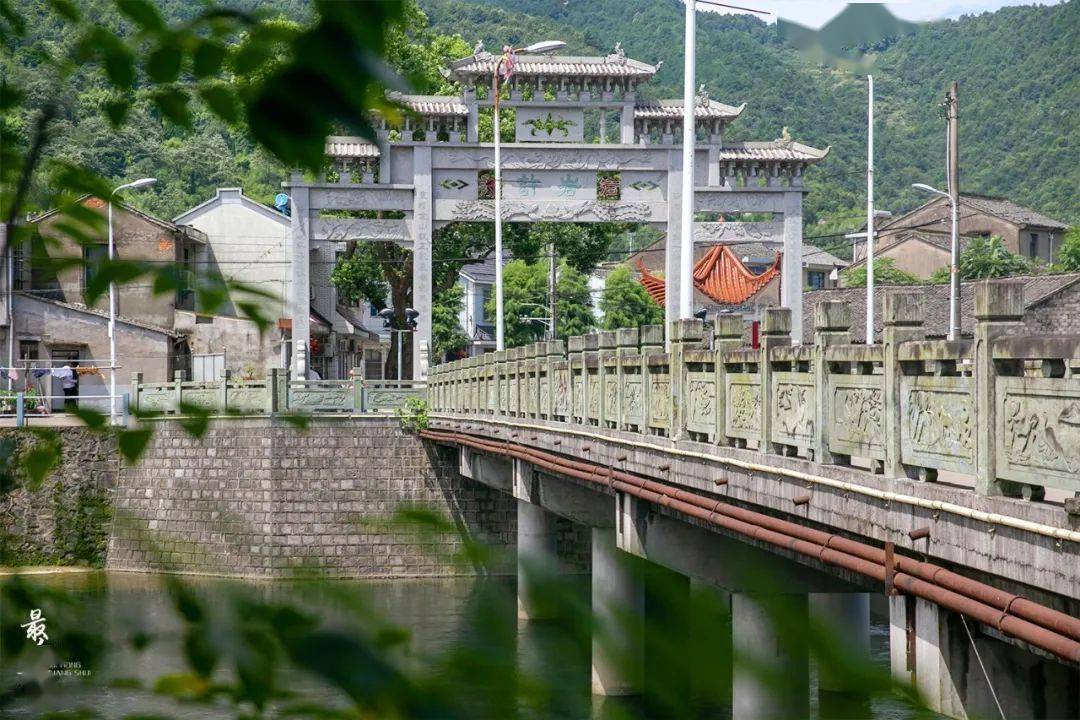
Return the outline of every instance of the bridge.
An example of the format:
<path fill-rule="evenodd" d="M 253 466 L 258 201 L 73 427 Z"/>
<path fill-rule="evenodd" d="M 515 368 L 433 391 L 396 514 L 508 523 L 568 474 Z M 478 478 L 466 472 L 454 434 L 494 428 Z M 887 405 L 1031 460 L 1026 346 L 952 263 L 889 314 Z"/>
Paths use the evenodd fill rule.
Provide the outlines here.
<path fill-rule="evenodd" d="M 793 345 L 790 312 L 782 307 L 765 311 L 759 348 L 744 348 L 742 320 L 719 316 L 707 335 L 701 320 L 674 322 L 666 349 L 663 326 L 647 326 L 535 344 L 433 367 L 429 376 L 429 442 L 459 448 L 460 473 L 517 498 L 519 563 L 553 562 L 555 518 L 564 517 L 592 528 L 593 608 L 600 618 L 614 606 L 642 609 L 642 580 L 618 560 L 621 553 L 636 555 L 731 593 L 733 647 L 748 657 L 805 680 L 808 664 L 805 648 L 788 647 L 763 608 L 778 594 L 802 612 L 822 617 L 867 649 L 869 592 L 888 596 L 892 674 L 917 689 L 930 708 L 947 716 L 1077 717 L 1080 709 L 1080 336 L 1026 337 L 1016 334 L 1023 311 L 1022 287 L 1006 280 L 978 287 L 974 340 L 928 341 L 922 331 L 919 295 L 897 290 L 886 295 L 883 344 L 850 344 L 850 308 L 834 302 L 815 308 L 813 344 Z M 809 711 L 807 690 L 779 694 L 736 666 L 733 679 L 734 717 L 806 717 Z M 639 663 L 618 663 L 593 644 L 593 691 L 603 696 L 635 692 L 643 673 L 642 648 L 622 648 Z M 519 613 L 525 619 L 543 611 L 531 603 L 526 577 L 519 582 Z M 824 678 L 821 688 L 851 691 L 842 678 Z"/>
<path fill-rule="evenodd" d="M 332 572 L 362 576 L 385 571 L 359 539 L 349 538 L 349 568 L 339 564 L 352 513 L 375 514 L 391 499 L 380 490 L 399 483 L 408 441 L 389 415 L 404 409 L 422 427 L 425 413 L 412 398 L 427 397 L 425 443 L 445 448 L 427 481 L 455 507 L 471 504 L 475 487 L 503 500 L 516 532 L 520 618 L 542 618 L 547 610 L 531 593 L 528 568 L 555 566 L 557 525 L 578 524 L 591 536 L 592 602 L 597 619 L 631 616 L 644 623 L 644 586 L 635 555 L 730 597 L 732 646 L 743 660 L 731 670 L 735 718 L 807 717 L 809 710 L 808 651 L 770 620 L 777 601 L 806 618 L 828 623 L 868 653 L 870 595 L 887 598 L 892 675 L 916 689 L 931 709 L 951 717 L 1080 717 L 1080 336 L 1024 337 L 1022 285 L 998 280 L 977 287 L 974 338 L 951 342 L 924 338 L 919 294 L 895 289 L 885 294 L 883 344 L 851 344 L 849 307 L 825 302 L 815 307 L 813 344 L 794 344 L 788 309 L 766 310 L 758 348 L 745 347 L 741 318 L 719 316 L 709 327 L 696 319 L 660 326 L 630 328 L 520 347 L 432 367 L 426 384 L 294 380 L 282 370 L 259 382 L 133 382 L 136 416 L 179 417 L 196 408 L 219 417 L 212 453 L 164 425 L 148 460 L 123 475 L 118 507 L 170 541 L 201 542 L 234 573 L 275 575 L 298 559 L 336 559 Z M 592 683 L 600 697 L 641 691 L 645 662 L 640 633 L 628 632 L 621 647 L 594 641 Z M 118 570 L 155 568 L 140 538 L 121 533 L 110 542 L 109 566 Z M 223 513 L 240 518 L 233 544 L 198 531 Z M 751 664 L 800 680 L 786 693 L 764 685 Z M 822 673 L 819 689 L 858 694 L 850 678 Z M 274 416 L 311 415 L 309 431 L 284 432 Z M 447 454 L 471 488 L 438 479 Z M 250 469 L 238 469 L 228 456 L 250 457 Z M 185 569 L 202 573 L 206 567 L 188 559 Z M 375 447 L 398 443 L 378 456 Z"/>

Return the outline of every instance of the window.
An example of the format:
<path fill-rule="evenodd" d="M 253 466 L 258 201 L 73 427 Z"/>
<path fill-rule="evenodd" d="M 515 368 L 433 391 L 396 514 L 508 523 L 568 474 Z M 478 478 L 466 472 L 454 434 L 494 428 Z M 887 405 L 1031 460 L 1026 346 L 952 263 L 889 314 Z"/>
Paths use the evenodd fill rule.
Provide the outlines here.
<path fill-rule="evenodd" d="M 1038 233 L 1029 233 L 1029 257 L 1035 258 L 1039 257 L 1038 250 Z"/>
<path fill-rule="evenodd" d="M 810 289 L 823 289 L 825 286 L 825 281 L 826 275 L 824 271 L 809 271 L 807 274 L 807 284 Z"/>
<path fill-rule="evenodd" d="M 487 319 L 485 309 L 485 305 L 490 301 L 492 294 L 492 287 L 489 285 L 484 285 L 477 299 L 477 305 L 474 314 L 476 324 L 480 324 L 485 323 Z"/>
<path fill-rule="evenodd" d="M 108 259 L 108 245 L 104 244 L 86 245 L 83 250 L 84 267 L 83 282 L 83 288 L 84 292 L 90 285 L 97 273 L 100 269 L 100 265 Z"/>

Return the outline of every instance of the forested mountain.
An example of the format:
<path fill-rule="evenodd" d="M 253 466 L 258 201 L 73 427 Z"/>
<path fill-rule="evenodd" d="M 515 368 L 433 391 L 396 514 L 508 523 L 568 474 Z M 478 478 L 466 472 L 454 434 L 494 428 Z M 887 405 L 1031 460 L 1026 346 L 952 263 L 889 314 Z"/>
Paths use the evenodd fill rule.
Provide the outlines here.
<path fill-rule="evenodd" d="M 943 183 L 944 126 L 937 107 L 950 80 L 960 81 L 962 185 L 965 191 L 1004 195 L 1065 221 L 1080 221 L 1076 190 L 1080 183 L 1080 154 L 1077 150 L 1077 105 L 1080 100 L 1080 0 L 1048 7 L 1008 7 L 993 13 L 924 25 L 907 35 L 881 40 L 869 58 L 877 89 L 877 172 L 879 205 L 899 212 L 923 201 L 910 187 L 911 182 Z M 859 225 L 863 211 L 865 152 L 865 75 L 819 65 L 783 43 L 776 27 L 748 16 L 701 13 L 698 22 L 698 79 L 715 99 L 733 104 L 748 103 L 747 110 L 729 131 L 729 139 L 774 139 L 787 127 L 794 138 L 819 147 L 832 145 L 830 159 L 810 172 L 807 220 L 828 223 L 806 229 L 810 238 Z M 148 102 L 137 102 L 121 132 L 114 131 L 99 111 L 109 95 L 100 77 L 87 77 L 79 92 L 63 99 L 57 151 L 117 180 L 152 174 L 161 180 L 153 190 L 132 199 L 149 211 L 168 218 L 211 196 L 215 187 L 241 184 L 249 195 L 269 203 L 285 172 L 238 131 L 196 108 L 193 131 L 182 130 L 159 116 Z M 569 53 L 607 54 L 618 40 L 632 57 L 665 64 L 647 91 L 657 97 L 681 97 L 683 8 L 680 0 L 420 0 L 434 30 L 461 36 L 470 46 L 479 38 L 490 48 L 554 37 L 567 41 Z M 39 61 L 42 51 L 56 55 L 74 42 L 45 0 L 13 0 L 28 20 L 29 36 L 0 54 L 0 77 L 18 75 L 33 93 L 47 94 L 53 79 Z M 305 0 L 226 0 L 223 4 L 262 10 L 302 24 L 311 12 Z M 77 4 L 107 27 L 123 27 L 112 0 L 79 0 Z M 188 18 L 195 4 L 181 0 L 156 0 L 168 20 Z"/>
<path fill-rule="evenodd" d="M 1080 94 L 1080 0 L 1053 6 L 1006 7 L 996 12 L 921 25 L 913 33 L 876 44 L 880 50 L 866 57 L 876 82 L 876 192 L 880 206 L 896 211 L 910 209 L 926 199 L 910 188 L 912 182 L 944 183 L 944 123 L 938 107 L 951 80 L 960 82 L 961 186 L 968 192 L 1003 195 L 1068 222 L 1080 221 L 1076 189 L 1080 184 L 1080 152 L 1077 147 Z M 809 173 L 808 221 L 839 220 L 840 228 L 858 225 L 865 213 L 866 74 L 816 65 L 781 41 L 777 28 L 750 16 L 699 13 L 697 73 L 713 98 L 735 105 L 746 102 L 748 108 L 729 131 L 730 139 L 774 139 L 788 126 L 792 137 L 818 147 L 833 146 L 831 157 Z M 470 43 L 482 37 L 489 48 L 550 38 L 565 40 L 573 52 L 606 54 L 618 40 L 632 58 L 665 63 L 646 91 L 655 96 L 681 97 L 684 5 L 677 0 L 421 0 L 435 28 L 460 33 Z M 870 22 L 881 9 L 858 4 L 847 11 Z"/>

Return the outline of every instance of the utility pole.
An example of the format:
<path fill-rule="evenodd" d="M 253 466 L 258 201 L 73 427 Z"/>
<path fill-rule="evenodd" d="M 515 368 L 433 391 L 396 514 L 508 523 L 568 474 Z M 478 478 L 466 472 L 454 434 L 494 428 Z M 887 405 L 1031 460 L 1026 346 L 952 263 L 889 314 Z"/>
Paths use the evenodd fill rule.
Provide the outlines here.
<path fill-rule="evenodd" d="M 959 254 L 959 239 L 958 220 L 960 195 L 959 190 L 958 114 L 958 83 L 954 80 L 951 85 L 947 101 L 948 147 L 947 167 L 948 171 L 947 188 L 951 201 L 951 222 L 950 315 L 949 340 L 959 340 L 961 326 L 960 309 Z"/>
<path fill-rule="evenodd" d="M 557 336 L 556 290 L 557 282 L 557 267 L 555 247 L 554 241 L 549 244 L 549 262 L 548 295 L 549 315 L 548 340 L 555 340 Z"/>
<path fill-rule="evenodd" d="M 868 76 L 868 109 L 867 113 L 868 129 L 867 152 L 867 242 L 866 265 L 867 272 L 866 297 L 866 329 L 865 342 L 867 346 L 874 344 L 875 311 L 874 282 L 874 238 L 875 228 L 873 182 L 874 173 L 873 142 L 873 107 L 874 89 L 872 76 Z"/>

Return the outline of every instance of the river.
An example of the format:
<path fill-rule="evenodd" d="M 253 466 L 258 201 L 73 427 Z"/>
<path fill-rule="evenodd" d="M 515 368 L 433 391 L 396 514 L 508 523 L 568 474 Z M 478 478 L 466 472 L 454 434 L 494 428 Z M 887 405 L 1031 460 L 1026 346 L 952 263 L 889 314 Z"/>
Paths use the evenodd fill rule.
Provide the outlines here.
<path fill-rule="evenodd" d="M 447 685 L 487 696 L 505 692 L 524 717 L 582 719 L 592 717 L 730 717 L 730 706 L 710 700 L 691 684 L 712 683 L 724 669 L 704 667 L 697 680 L 679 685 L 687 676 L 683 661 L 645 663 L 648 677 L 662 679 L 652 701 L 595 703 L 590 695 L 589 632 L 584 623 L 550 621 L 517 626 L 513 578 L 458 578 L 432 580 L 247 582 L 201 578 L 184 579 L 205 611 L 214 615 L 214 628 L 224 628 L 240 597 L 262 603 L 300 608 L 328 628 L 349 630 L 384 643 L 397 666 L 421 675 L 433 686 Z M 20 699 L 0 713 L 15 718 L 35 718 L 48 712 L 90 709 L 93 717 L 120 718 L 132 713 L 199 720 L 235 717 L 225 700 L 203 705 L 181 701 L 153 689 L 165 689 L 160 678 L 184 672 L 184 625 L 160 576 L 125 573 L 37 576 L 32 584 L 47 594 L 41 602 L 51 638 L 60 643 L 69 631 L 99 633 L 111 651 L 101 662 L 59 667 L 48 653 L 12 655 L 13 642 L 30 642 L 18 634 L 22 619 L 0 610 L 8 652 L 0 648 L 2 686 L 34 678 L 45 681 L 39 696 Z M 347 697 L 315 676 L 292 671 L 280 674 L 278 687 L 296 695 L 271 702 L 269 716 L 275 716 L 302 696 L 340 710 L 348 705 Z M 885 695 L 840 713 L 886 720 L 914 717 L 914 712 L 896 697 Z M 883 673 L 888 671 L 888 626 L 876 618 L 872 626 L 872 665 Z M 568 606 L 588 608 L 589 579 L 581 575 L 566 581 Z M 497 701 L 476 706 L 478 715 L 514 714 Z M 214 676 L 229 681 L 234 674 L 222 661 Z M 811 717 L 821 716 L 816 692 L 811 692 Z M 230 632 L 223 630 L 214 637 L 227 646 Z M 679 652 L 679 645 L 657 650 L 657 658 L 664 653 Z M 816 667 L 811 659 L 811 685 L 815 685 Z M 688 643 L 685 664 L 694 656 Z M 515 656 L 520 676 L 511 669 Z"/>

